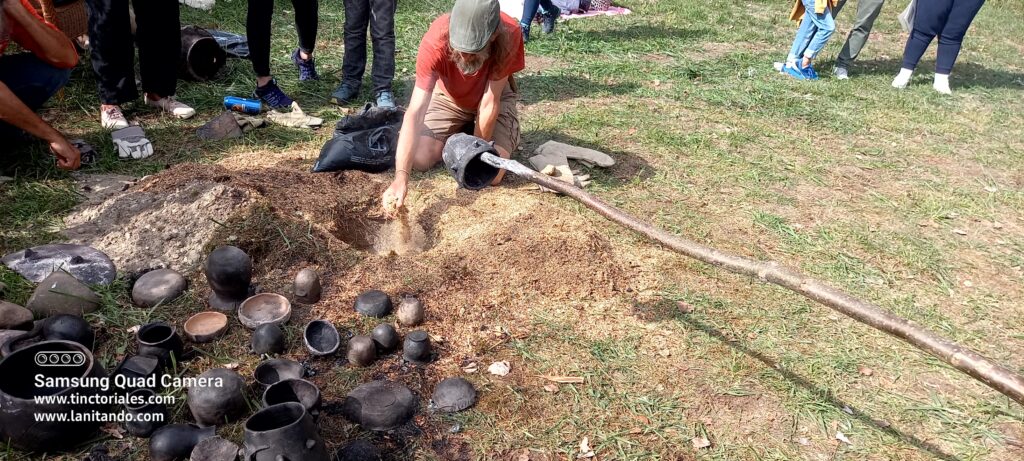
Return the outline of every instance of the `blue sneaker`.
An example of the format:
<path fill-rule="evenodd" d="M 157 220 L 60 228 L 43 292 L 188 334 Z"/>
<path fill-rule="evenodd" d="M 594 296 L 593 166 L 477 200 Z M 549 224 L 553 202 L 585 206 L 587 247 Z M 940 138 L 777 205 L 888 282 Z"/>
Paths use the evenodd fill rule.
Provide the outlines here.
<path fill-rule="evenodd" d="M 805 80 L 808 78 L 801 68 L 797 68 L 798 64 L 790 64 L 788 63 L 784 65 L 783 72 L 799 80 Z"/>
<path fill-rule="evenodd" d="M 319 76 L 316 70 L 314 58 L 312 56 L 307 60 L 301 59 L 300 50 L 296 49 L 292 55 L 292 59 L 299 71 L 299 81 L 308 81 L 319 80 Z"/>
<path fill-rule="evenodd" d="M 815 80 L 819 79 L 819 76 L 813 67 L 814 66 L 809 64 L 808 66 L 801 69 L 804 74 L 808 80 Z"/>
<path fill-rule="evenodd" d="M 276 83 L 276 79 L 273 79 L 264 86 L 258 86 L 253 93 L 254 98 L 259 99 L 268 106 L 274 109 L 289 108 L 294 101 L 280 89 Z"/>
<path fill-rule="evenodd" d="M 334 90 L 331 96 L 331 102 L 336 105 L 345 105 L 351 102 L 358 94 L 360 89 L 359 85 L 344 81 Z"/>
<path fill-rule="evenodd" d="M 388 90 L 383 90 L 378 92 L 376 98 L 376 103 L 377 107 L 386 108 L 395 108 L 396 106 L 392 92 Z"/>

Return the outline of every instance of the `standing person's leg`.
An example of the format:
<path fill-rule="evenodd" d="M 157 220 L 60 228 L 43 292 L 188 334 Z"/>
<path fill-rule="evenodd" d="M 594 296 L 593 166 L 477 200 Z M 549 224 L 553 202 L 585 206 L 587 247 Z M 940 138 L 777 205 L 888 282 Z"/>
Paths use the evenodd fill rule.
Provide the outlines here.
<path fill-rule="evenodd" d="M 272 77 L 270 66 L 271 40 L 271 30 L 274 0 L 248 0 L 248 5 L 246 21 L 246 34 L 253 68 L 257 78 L 257 85 L 253 93 L 253 97 L 260 100 L 272 108 L 288 108 L 294 101 L 282 91 Z"/>
<path fill-rule="evenodd" d="M 524 0 L 524 6 L 523 13 L 520 20 L 520 25 L 524 39 L 524 43 L 528 42 L 530 33 L 531 25 L 535 16 L 536 16 L 539 6 L 540 0 Z"/>
<path fill-rule="evenodd" d="M 371 0 L 372 18 L 370 25 L 370 32 L 372 40 L 373 53 L 372 76 L 373 89 L 377 104 L 381 107 L 395 107 L 392 92 L 392 86 L 395 70 L 395 40 L 394 23 L 397 0 Z"/>
<path fill-rule="evenodd" d="M 837 70 L 840 69 L 846 70 L 858 56 L 865 45 L 875 22 L 880 13 L 884 4 L 885 0 L 859 0 L 857 10 L 857 17 L 845 43 L 843 48 L 838 57 L 836 63 Z"/>
<path fill-rule="evenodd" d="M 370 0 L 344 0 L 345 13 L 344 36 L 344 53 L 342 71 L 342 81 L 338 88 L 332 93 L 332 102 L 339 105 L 347 104 L 358 95 L 365 70 L 367 53 L 366 35 L 370 20 L 371 10 Z"/>
<path fill-rule="evenodd" d="M 804 66 L 808 66 L 817 56 L 822 51 L 835 30 L 835 21 L 830 9 L 826 8 L 825 12 L 821 14 L 810 12 L 809 16 L 814 26 L 815 30 L 803 54 L 804 62 Z"/>
<path fill-rule="evenodd" d="M 901 70 L 892 83 L 892 87 L 905 89 L 918 63 L 935 36 L 939 34 L 947 19 L 953 0 L 929 0 L 925 2 L 918 2 L 915 11 L 913 28 L 905 47 Z"/>
<path fill-rule="evenodd" d="M 939 93 L 951 94 L 948 78 L 959 54 L 965 34 L 973 20 L 984 4 L 984 0 L 955 0 L 953 4 L 945 25 L 939 34 L 935 78 L 933 86 Z"/>
<path fill-rule="evenodd" d="M 292 53 L 292 59 L 298 68 L 300 81 L 319 80 L 319 76 L 316 70 L 313 56 L 318 28 L 318 0 L 292 0 L 295 13 L 295 24 L 298 37 L 298 48 Z"/>
<path fill-rule="evenodd" d="M 128 0 L 86 0 L 89 16 L 89 36 L 91 48 L 91 63 L 96 76 L 101 109 L 101 124 L 106 129 L 118 129 L 127 127 L 128 123 L 120 109 L 120 105 L 138 98 L 134 72 L 134 41 L 132 35 L 128 8 L 129 4 Z"/>
<path fill-rule="evenodd" d="M 137 30 L 136 34 L 139 50 L 140 73 L 146 103 L 159 108 L 179 118 L 189 118 L 195 115 L 195 110 L 190 107 L 175 100 L 178 66 L 178 59 L 168 59 L 168 56 L 181 56 L 181 40 L 179 6 L 178 0 L 133 0 L 136 17 Z"/>
<path fill-rule="evenodd" d="M 60 89 L 69 81 L 71 69 L 58 69 L 49 64 L 42 61 L 32 53 L 20 53 L 12 55 L 7 55 L 2 58 L 3 66 L 0 66 L 0 81 L 26 106 L 35 112 Z M 24 135 L 23 131 L 0 120 L 0 140 L 7 142 Z"/>

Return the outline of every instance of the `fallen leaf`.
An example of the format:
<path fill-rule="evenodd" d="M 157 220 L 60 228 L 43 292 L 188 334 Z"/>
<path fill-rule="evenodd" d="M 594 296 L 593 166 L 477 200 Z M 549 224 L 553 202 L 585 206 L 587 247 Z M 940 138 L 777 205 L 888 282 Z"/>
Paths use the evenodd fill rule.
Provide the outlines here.
<path fill-rule="evenodd" d="M 988 192 L 993 193 L 998 191 L 998 188 L 994 186 L 986 186 L 985 189 Z"/>
<path fill-rule="evenodd" d="M 552 383 L 548 383 L 543 386 L 544 390 L 550 393 L 555 393 L 559 392 L 559 388 L 556 384 Z"/>
<path fill-rule="evenodd" d="M 965 236 L 967 235 L 967 231 L 957 228 L 955 228 L 951 231 L 954 233 L 958 235 Z"/>
<path fill-rule="evenodd" d="M 464 372 L 469 373 L 474 373 L 478 372 L 479 368 L 478 364 L 475 362 L 471 362 L 462 368 Z"/>
<path fill-rule="evenodd" d="M 847 444 L 852 445 L 852 442 L 841 432 L 837 432 L 835 436 L 836 439 L 842 442 Z"/>
<path fill-rule="evenodd" d="M 589 437 L 584 437 L 581 441 L 579 447 L 579 452 L 576 459 L 590 458 L 595 456 L 595 452 L 591 448 L 589 444 Z"/>
<path fill-rule="evenodd" d="M 636 427 L 631 429 L 627 432 L 631 435 L 638 435 L 643 433 L 643 429 L 638 427 Z"/>
<path fill-rule="evenodd" d="M 663 357 L 667 357 L 671 356 L 671 351 L 668 349 L 663 349 L 659 351 L 659 355 L 660 355 Z"/>
<path fill-rule="evenodd" d="M 582 377 L 558 376 L 548 375 L 539 375 L 540 378 L 553 382 L 561 384 L 584 384 L 584 378 Z"/>
<path fill-rule="evenodd" d="M 702 449 L 707 448 L 711 446 L 711 442 L 705 437 L 701 436 L 697 436 L 690 440 L 692 444 L 695 449 Z"/>
<path fill-rule="evenodd" d="M 680 312 L 685 314 L 690 313 L 693 311 L 693 306 L 688 303 L 684 301 L 677 301 L 676 306 L 677 304 L 677 307 Z"/>
<path fill-rule="evenodd" d="M 498 376 L 505 376 L 509 374 L 511 370 L 511 366 L 509 362 L 505 361 L 498 362 L 494 362 L 488 367 L 488 371 L 492 374 Z"/>
<path fill-rule="evenodd" d="M 141 325 L 136 325 L 131 327 L 126 330 L 128 334 L 134 334 L 138 332 L 141 327 Z"/>
<path fill-rule="evenodd" d="M 650 419 L 645 416 L 641 415 L 635 415 L 635 417 L 634 418 L 640 422 L 645 425 L 650 425 L 651 423 Z"/>
<path fill-rule="evenodd" d="M 122 439 L 125 431 L 119 424 L 115 423 L 108 423 L 101 428 L 102 432 L 106 433 L 114 438 L 118 439 Z"/>
<path fill-rule="evenodd" d="M 800 444 L 805 446 L 809 445 L 809 440 L 803 436 L 796 441 Z"/>
<path fill-rule="evenodd" d="M 872 376 L 874 371 L 870 368 L 863 365 L 858 366 L 858 371 L 861 375 L 866 376 Z"/>
<path fill-rule="evenodd" d="M 992 225 L 994 229 L 999 230 L 1003 228 L 1003 224 L 1000 222 L 993 222 Z"/>
<path fill-rule="evenodd" d="M 224 368 L 231 370 L 237 369 L 240 365 L 236 362 L 232 362 L 225 365 L 224 364 Z"/>
<path fill-rule="evenodd" d="M 969 288 L 974 286 L 973 282 L 969 280 L 964 280 L 963 283 L 964 286 Z"/>

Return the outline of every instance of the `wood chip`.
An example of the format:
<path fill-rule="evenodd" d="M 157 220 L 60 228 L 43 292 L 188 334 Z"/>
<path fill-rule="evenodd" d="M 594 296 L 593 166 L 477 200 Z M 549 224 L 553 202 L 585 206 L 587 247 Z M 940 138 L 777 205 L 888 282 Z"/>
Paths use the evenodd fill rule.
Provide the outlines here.
<path fill-rule="evenodd" d="M 509 362 L 505 361 L 501 361 L 492 363 L 488 368 L 489 373 L 498 376 L 504 376 L 508 375 L 511 371 L 511 366 Z"/>
<path fill-rule="evenodd" d="M 462 370 L 466 373 L 471 373 L 469 374 L 475 373 L 479 371 L 479 365 L 475 362 L 471 362 L 463 367 Z"/>
<path fill-rule="evenodd" d="M 967 235 L 967 231 L 962 229 L 956 228 L 955 228 L 951 231 L 954 233 L 958 235 L 965 236 Z"/>
<path fill-rule="evenodd" d="M 579 452 L 576 459 L 582 459 L 591 458 L 595 456 L 595 452 L 591 448 L 589 444 L 589 437 L 584 437 L 581 441 L 579 447 Z"/>
<path fill-rule="evenodd" d="M 705 437 L 701 436 L 697 436 L 690 440 L 692 444 L 695 449 L 703 449 L 711 447 L 711 442 Z"/>
<path fill-rule="evenodd" d="M 835 436 L 836 440 L 840 440 L 839 441 L 847 444 L 852 445 L 852 442 L 841 432 L 837 432 Z"/>
<path fill-rule="evenodd" d="M 686 314 L 690 313 L 694 310 L 692 305 L 684 301 L 677 301 L 676 304 L 678 310 L 682 313 Z"/>
<path fill-rule="evenodd" d="M 561 384 L 584 384 L 584 378 L 582 377 L 560 376 L 546 375 L 539 375 L 540 378 L 553 382 Z"/>
<path fill-rule="evenodd" d="M 543 386 L 544 390 L 550 393 L 555 393 L 559 392 L 559 388 L 556 384 L 552 383 L 548 383 Z"/>
<path fill-rule="evenodd" d="M 861 365 L 859 366 L 858 367 L 858 371 L 861 375 L 866 376 L 872 376 L 873 374 L 873 370 L 867 366 Z"/>
<path fill-rule="evenodd" d="M 123 439 L 124 429 L 117 423 L 110 422 L 104 425 L 101 429 L 101 431 L 107 434 L 116 439 Z"/>

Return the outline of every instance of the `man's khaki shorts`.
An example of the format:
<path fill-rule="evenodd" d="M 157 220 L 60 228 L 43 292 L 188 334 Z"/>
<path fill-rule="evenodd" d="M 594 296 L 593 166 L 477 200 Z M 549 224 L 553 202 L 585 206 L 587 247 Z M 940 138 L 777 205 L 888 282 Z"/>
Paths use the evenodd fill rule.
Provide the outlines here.
<path fill-rule="evenodd" d="M 468 111 L 459 107 L 446 95 L 439 88 L 435 88 L 424 120 L 425 130 L 422 134 L 444 142 L 452 135 L 459 132 L 466 132 L 473 135 L 472 128 L 476 122 L 477 110 Z M 501 106 L 492 137 L 495 144 L 510 153 L 514 153 L 520 141 L 520 128 L 517 109 L 518 94 L 510 85 L 506 85 L 501 98 Z"/>

